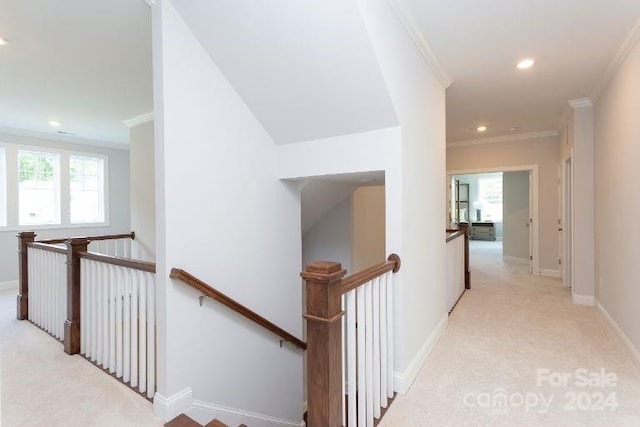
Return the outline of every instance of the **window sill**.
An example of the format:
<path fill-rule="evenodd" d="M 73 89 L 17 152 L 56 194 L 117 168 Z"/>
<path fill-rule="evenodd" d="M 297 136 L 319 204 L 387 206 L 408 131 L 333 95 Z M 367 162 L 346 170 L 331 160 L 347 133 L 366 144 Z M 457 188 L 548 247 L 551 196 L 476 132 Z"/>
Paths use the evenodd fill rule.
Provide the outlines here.
<path fill-rule="evenodd" d="M 47 224 L 27 226 L 0 226 L 0 232 L 17 232 L 24 231 L 47 230 L 55 230 L 93 228 L 105 228 L 110 226 L 110 224 L 106 222 L 99 223 L 92 223 L 70 224 Z"/>

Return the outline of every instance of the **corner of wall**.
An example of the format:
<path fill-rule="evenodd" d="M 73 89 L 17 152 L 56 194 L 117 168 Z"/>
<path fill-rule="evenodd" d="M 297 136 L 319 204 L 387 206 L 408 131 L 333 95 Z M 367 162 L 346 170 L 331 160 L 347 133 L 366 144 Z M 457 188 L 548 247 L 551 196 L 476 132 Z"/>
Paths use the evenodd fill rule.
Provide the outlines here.
<path fill-rule="evenodd" d="M 154 397 L 153 408 L 154 415 L 160 418 L 162 421 L 167 422 L 190 409 L 193 401 L 192 394 L 192 389 L 189 387 L 169 397 L 163 397 L 160 393 L 156 392 Z"/>

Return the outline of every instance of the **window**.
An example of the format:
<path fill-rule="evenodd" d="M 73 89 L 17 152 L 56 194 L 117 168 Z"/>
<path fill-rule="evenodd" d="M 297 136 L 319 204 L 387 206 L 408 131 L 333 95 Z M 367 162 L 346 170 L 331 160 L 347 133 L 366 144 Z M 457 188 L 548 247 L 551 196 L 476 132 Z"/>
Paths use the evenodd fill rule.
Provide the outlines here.
<path fill-rule="evenodd" d="M 480 201 L 482 208 L 482 219 L 484 220 L 496 222 L 502 222 L 503 214 L 503 199 L 502 195 L 503 191 L 502 176 L 486 178 L 478 178 L 478 200 Z"/>
<path fill-rule="evenodd" d="M 6 160 L 5 152 L 4 148 L 0 147 L 0 226 L 7 226 L 6 215 L 6 201 L 7 197 L 6 176 Z"/>
<path fill-rule="evenodd" d="M 104 160 L 100 158 L 74 156 L 70 156 L 70 219 L 71 223 L 85 223 L 104 222 L 104 178 Z"/>
<path fill-rule="evenodd" d="M 23 151 L 18 151 L 19 209 L 19 225 L 55 224 L 60 222 L 58 173 L 59 165 L 58 155 L 50 153 Z"/>

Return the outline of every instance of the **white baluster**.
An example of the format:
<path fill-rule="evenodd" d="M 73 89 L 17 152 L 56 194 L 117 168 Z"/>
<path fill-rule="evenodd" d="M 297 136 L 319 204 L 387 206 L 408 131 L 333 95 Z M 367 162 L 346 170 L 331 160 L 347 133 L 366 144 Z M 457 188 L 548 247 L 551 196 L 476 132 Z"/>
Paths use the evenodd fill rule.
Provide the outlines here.
<path fill-rule="evenodd" d="M 137 387 L 138 383 L 138 349 L 140 344 L 138 339 L 139 317 L 138 305 L 139 303 L 138 298 L 139 288 L 142 276 L 142 271 L 135 271 L 133 281 L 132 279 L 131 298 L 131 316 L 132 320 L 131 325 L 131 379 L 130 381 L 131 387 Z"/>
<path fill-rule="evenodd" d="M 116 316 L 117 298 L 116 283 L 117 279 L 115 276 L 115 267 L 111 265 L 108 265 L 109 275 L 109 305 L 110 303 L 109 312 L 109 370 L 112 374 L 116 372 Z"/>
<path fill-rule="evenodd" d="M 381 413 L 380 408 L 380 385 L 381 387 L 380 375 L 381 371 L 380 366 L 380 281 L 378 276 L 372 280 L 372 304 L 373 348 L 373 371 L 372 369 L 373 377 L 372 385 L 373 399 L 374 418 L 380 418 Z"/>
<path fill-rule="evenodd" d="M 387 325 L 386 323 L 387 331 L 387 397 L 391 399 L 394 397 L 394 351 L 393 344 L 394 346 L 394 338 L 393 329 L 394 325 L 393 306 L 393 277 L 392 272 L 386 272 L 387 280 Z"/>
<path fill-rule="evenodd" d="M 130 372 L 131 364 L 130 366 L 131 346 L 131 301 L 130 297 L 131 293 L 131 276 L 132 270 L 127 268 L 123 270 L 124 275 L 124 279 L 123 283 L 124 287 L 123 300 L 123 342 L 123 382 L 130 382 Z"/>
<path fill-rule="evenodd" d="M 346 329 L 345 331 L 346 323 L 346 316 L 343 315 L 341 321 L 342 354 L 341 355 L 341 382 L 342 386 L 341 390 L 342 412 L 342 425 L 345 426 L 346 424 L 346 414 L 345 395 L 346 389 L 345 385 L 346 379 L 346 348 L 347 344 L 346 337 Z M 345 307 L 345 295 L 341 295 L 341 308 L 344 313 Z"/>
<path fill-rule="evenodd" d="M 386 304 L 387 294 L 387 278 L 386 273 L 379 277 L 380 283 L 379 293 L 380 323 L 380 406 L 386 408 L 388 403 L 387 400 L 387 368 L 387 348 L 388 344 L 387 333 L 387 317 L 386 313 L 387 309 Z"/>
<path fill-rule="evenodd" d="M 373 427 L 374 410 L 373 405 L 373 328 L 372 285 L 371 281 L 364 284 L 365 292 L 365 313 L 366 319 L 365 342 L 366 355 L 365 358 L 366 385 L 365 395 L 366 397 L 366 411 L 367 427 Z"/>
<path fill-rule="evenodd" d="M 346 425 L 355 427 L 357 422 L 356 411 L 357 407 L 356 392 L 357 394 L 356 361 L 356 312 L 356 291 L 351 291 L 345 295 L 346 299 L 347 335 L 347 373 L 348 377 L 347 382 L 348 389 L 347 393 L 348 397 L 348 421 Z"/>
<path fill-rule="evenodd" d="M 147 294 L 146 277 L 144 277 L 140 284 L 139 309 L 139 356 L 139 392 L 142 393 L 146 391 L 147 381 L 146 372 L 147 374 L 147 328 L 146 324 L 147 318 Z"/>
<path fill-rule="evenodd" d="M 365 307 L 365 294 L 364 287 L 361 286 L 356 289 L 357 305 L 357 371 L 358 383 L 357 387 L 358 399 L 358 427 L 366 427 L 366 400 L 365 396 L 366 384 L 365 358 L 366 360 L 365 341 L 366 324 Z"/>
<path fill-rule="evenodd" d="M 146 272 L 148 289 L 147 295 L 147 377 L 147 397 L 152 398 L 155 392 L 155 275 Z"/>

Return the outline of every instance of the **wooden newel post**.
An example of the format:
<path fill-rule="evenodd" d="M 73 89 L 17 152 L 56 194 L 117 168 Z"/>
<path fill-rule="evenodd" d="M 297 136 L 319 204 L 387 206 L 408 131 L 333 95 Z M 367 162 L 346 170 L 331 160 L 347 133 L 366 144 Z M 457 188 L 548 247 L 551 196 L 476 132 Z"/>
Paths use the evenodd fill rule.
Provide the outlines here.
<path fill-rule="evenodd" d="M 18 279 L 19 291 L 17 297 L 17 320 L 24 320 L 28 318 L 28 249 L 27 244 L 35 241 L 36 234 L 33 232 L 21 232 L 17 234 L 18 242 L 18 258 L 19 274 Z"/>
<path fill-rule="evenodd" d="M 464 240 L 464 246 L 465 256 L 464 260 L 465 278 L 465 289 L 471 289 L 470 282 L 469 254 L 469 244 L 470 234 L 469 223 L 459 223 L 458 226 L 460 230 L 464 231 L 465 235 Z"/>
<path fill-rule="evenodd" d="M 67 319 L 64 326 L 64 351 L 68 354 L 72 355 L 80 352 L 80 289 L 81 273 L 79 252 L 86 252 L 88 247 L 89 241 L 84 238 L 73 238 L 66 241 L 67 251 Z"/>
<path fill-rule="evenodd" d="M 344 399 L 342 395 L 342 338 L 341 319 L 344 313 L 341 308 L 341 279 L 346 273 L 339 263 L 323 261 L 319 261 L 308 265 L 301 275 L 306 282 L 307 313 L 303 316 L 307 321 L 307 366 L 308 402 L 307 423 L 308 427 L 336 427 L 342 425 L 342 407 Z"/>

